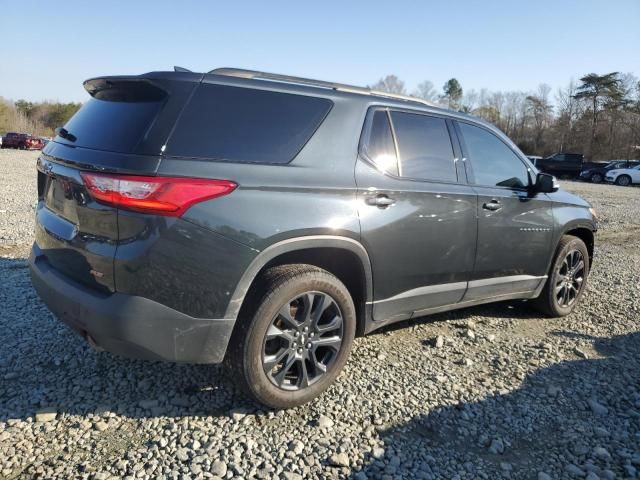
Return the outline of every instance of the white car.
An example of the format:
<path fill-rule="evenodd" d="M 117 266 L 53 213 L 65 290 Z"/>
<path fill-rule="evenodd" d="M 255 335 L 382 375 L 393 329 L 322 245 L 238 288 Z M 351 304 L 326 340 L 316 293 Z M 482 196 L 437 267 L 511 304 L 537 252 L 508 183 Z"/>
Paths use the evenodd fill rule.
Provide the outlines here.
<path fill-rule="evenodd" d="M 605 178 L 606 182 L 614 183 L 621 186 L 628 186 L 632 184 L 640 184 L 640 165 L 632 168 L 618 169 L 614 169 L 607 172 Z"/>

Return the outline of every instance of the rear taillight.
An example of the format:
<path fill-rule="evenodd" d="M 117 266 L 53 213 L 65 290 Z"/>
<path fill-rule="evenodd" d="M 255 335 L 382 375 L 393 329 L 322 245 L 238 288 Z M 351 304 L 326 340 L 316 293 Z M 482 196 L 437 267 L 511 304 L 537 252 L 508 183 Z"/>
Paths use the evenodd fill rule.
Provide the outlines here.
<path fill-rule="evenodd" d="M 236 188 L 237 184 L 231 181 L 193 178 L 171 177 L 155 177 L 122 175 L 100 174 L 82 172 L 81 176 L 90 194 L 96 201 L 119 208 L 153 214 L 178 217 L 194 204 L 228 194 Z"/>

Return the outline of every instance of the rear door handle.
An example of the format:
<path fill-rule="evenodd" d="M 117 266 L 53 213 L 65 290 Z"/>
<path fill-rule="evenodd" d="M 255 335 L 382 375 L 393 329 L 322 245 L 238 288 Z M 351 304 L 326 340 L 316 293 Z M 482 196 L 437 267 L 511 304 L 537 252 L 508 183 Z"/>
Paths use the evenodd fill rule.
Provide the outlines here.
<path fill-rule="evenodd" d="M 381 208 L 385 208 L 394 204 L 395 204 L 395 200 L 391 198 L 386 195 L 378 195 L 374 197 L 369 197 L 365 200 L 367 204 L 377 206 Z"/>
<path fill-rule="evenodd" d="M 497 200 L 492 200 L 489 202 L 487 202 L 483 204 L 483 209 L 491 211 L 496 211 L 502 208 L 502 207 L 501 203 Z"/>

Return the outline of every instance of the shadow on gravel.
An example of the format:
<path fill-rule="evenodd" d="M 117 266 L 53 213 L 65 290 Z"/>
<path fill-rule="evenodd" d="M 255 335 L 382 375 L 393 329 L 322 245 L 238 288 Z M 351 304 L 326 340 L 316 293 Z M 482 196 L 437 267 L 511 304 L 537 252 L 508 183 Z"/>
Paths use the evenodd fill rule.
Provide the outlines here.
<path fill-rule="evenodd" d="M 527 301 L 521 300 L 512 300 L 464 308 L 447 312 L 437 313 L 422 317 L 419 317 L 391 324 L 374 331 L 371 335 L 381 334 L 386 332 L 390 332 L 403 329 L 411 326 L 442 321 L 449 321 L 464 320 L 471 316 L 498 318 L 501 319 L 541 319 L 541 313 L 533 308 Z M 466 328 L 466 326 L 461 326 L 458 328 Z"/>
<path fill-rule="evenodd" d="M 89 413 L 108 411 L 133 418 L 168 416 L 214 416 L 229 415 L 230 409 L 256 409 L 256 405 L 239 392 L 220 366 L 210 365 L 182 365 L 169 363 L 132 360 L 94 351 L 82 338 L 53 316 L 38 298 L 31 285 L 26 259 L 0 258 L 0 420 L 33 418 L 36 411 L 44 407 L 54 407 L 59 414 L 85 415 Z"/>
<path fill-rule="evenodd" d="M 579 335 L 581 340 L 590 339 L 600 358 L 563 362 L 538 370 L 526 377 L 519 388 L 504 394 L 497 393 L 481 401 L 439 407 L 404 424 L 378 431 L 385 444 L 384 453 L 375 451 L 366 458 L 364 468 L 353 472 L 350 478 L 403 478 L 408 475 L 417 478 L 488 478 L 537 479 L 539 472 L 547 472 L 553 478 L 579 478 L 593 472 L 600 478 L 637 478 L 640 465 L 640 332 L 611 338 L 597 338 Z M 572 332 L 558 332 L 561 336 L 576 337 Z"/>

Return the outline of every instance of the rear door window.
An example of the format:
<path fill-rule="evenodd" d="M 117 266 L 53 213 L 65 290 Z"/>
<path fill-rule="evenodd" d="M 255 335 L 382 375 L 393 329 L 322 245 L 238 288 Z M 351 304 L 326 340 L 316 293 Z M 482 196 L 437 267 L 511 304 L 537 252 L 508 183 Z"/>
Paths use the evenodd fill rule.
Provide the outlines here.
<path fill-rule="evenodd" d="M 331 100 L 316 97 L 213 84 L 201 84 L 181 116 L 174 132 L 168 143 L 166 154 L 176 156 L 238 162 L 283 164 L 291 161 L 312 136 L 332 107 Z"/>
<path fill-rule="evenodd" d="M 377 110 L 372 113 L 370 127 L 364 147 L 364 152 L 370 161 L 374 163 L 382 170 L 394 175 L 398 175 L 398 168 L 397 159 L 394 141 L 388 117 L 387 110 Z"/>
<path fill-rule="evenodd" d="M 391 115 L 393 127 L 398 145 L 400 176 L 410 178 L 434 181 L 456 182 L 457 178 L 453 148 L 445 120 L 442 118 L 419 114 L 394 111 Z"/>

